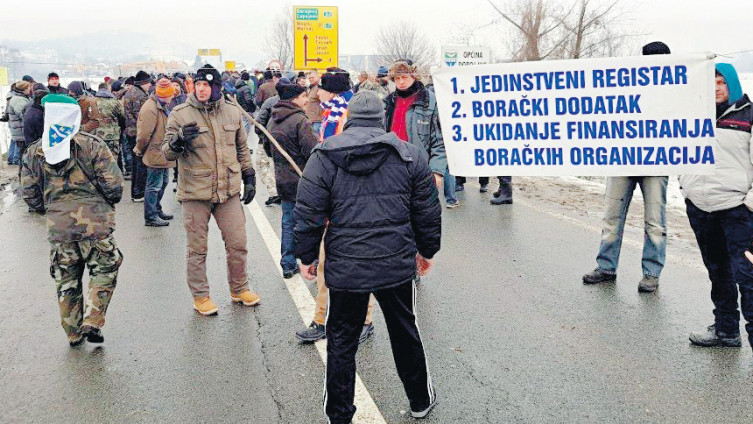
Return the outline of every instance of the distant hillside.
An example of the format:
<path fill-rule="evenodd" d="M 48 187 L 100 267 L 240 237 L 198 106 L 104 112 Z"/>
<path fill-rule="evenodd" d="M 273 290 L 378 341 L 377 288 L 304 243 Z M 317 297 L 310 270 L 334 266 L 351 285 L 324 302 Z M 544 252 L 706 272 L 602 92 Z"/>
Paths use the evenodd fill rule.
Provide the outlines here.
<path fill-rule="evenodd" d="M 166 46 L 163 41 L 147 35 L 130 31 L 110 31 L 60 38 L 35 41 L 13 40 L 8 39 L 0 41 L 0 43 L 20 50 L 34 52 L 49 50 L 56 52 L 57 60 L 62 61 L 76 59 L 88 59 L 100 61 L 126 61 L 136 57 L 147 57 L 151 55 L 169 55 L 189 58 L 193 56 L 195 47 L 190 46 L 178 41 Z"/>

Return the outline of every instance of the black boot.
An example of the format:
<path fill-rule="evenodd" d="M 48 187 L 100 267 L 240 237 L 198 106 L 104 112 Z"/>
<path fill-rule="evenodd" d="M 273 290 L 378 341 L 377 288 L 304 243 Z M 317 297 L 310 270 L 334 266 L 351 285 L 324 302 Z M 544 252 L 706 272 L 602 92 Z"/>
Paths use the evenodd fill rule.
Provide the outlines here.
<path fill-rule="evenodd" d="M 101 343 L 105 340 L 99 328 L 88 326 L 83 326 L 82 329 L 82 336 L 86 338 L 89 343 Z"/>
<path fill-rule="evenodd" d="M 296 338 L 301 342 L 308 343 L 312 343 L 318 340 L 326 338 L 325 326 L 312 321 L 309 327 L 303 330 L 296 331 Z"/>
<path fill-rule="evenodd" d="M 145 221 L 145 226 L 152 227 L 164 227 L 169 225 L 168 221 L 164 220 L 158 216 L 150 220 Z"/>
<path fill-rule="evenodd" d="M 597 268 L 593 271 L 587 274 L 582 277 L 584 284 L 589 284 L 608 283 L 606 282 L 613 283 L 616 279 L 616 275 L 605 272 Z"/>

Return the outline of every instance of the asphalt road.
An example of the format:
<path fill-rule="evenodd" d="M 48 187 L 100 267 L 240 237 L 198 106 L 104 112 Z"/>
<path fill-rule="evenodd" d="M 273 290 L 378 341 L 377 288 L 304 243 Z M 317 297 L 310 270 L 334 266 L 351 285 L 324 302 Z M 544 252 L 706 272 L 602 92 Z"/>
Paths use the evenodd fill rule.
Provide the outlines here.
<path fill-rule="evenodd" d="M 629 231 L 617 284 L 604 286 L 583 286 L 580 276 L 593 268 L 599 238 L 597 221 L 588 216 L 571 215 L 558 201 L 518 192 L 514 206 L 494 207 L 488 204 L 491 193 L 481 194 L 469 183 L 460 208 L 444 211 L 442 251 L 437 256 L 435 270 L 419 285 L 419 321 L 440 403 L 426 423 L 670 423 L 753 422 L 749 399 L 753 398 L 753 359 L 747 342 L 742 349 L 702 349 L 689 346 L 686 335 L 711 323 L 710 285 L 691 243 L 669 245 L 670 256 L 657 294 L 639 294 L 641 231 Z M 177 215 L 171 226 L 159 229 L 143 227 L 142 206 L 127 199 L 118 207 L 116 238 L 125 258 L 104 329 L 105 345 L 69 349 L 59 321 L 43 218 L 28 214 L 22 201 L 4 200 L 0 214 L 0 422 L 221 422 L 308 423 L 325 422 L 321 407 L 323 364 L 313 345 L 298 345 L 292 333 L 304 324 L 249 213 L 246 229 L 249 237 L 249 273 L 252 286 L 262 297 L 262 305 L 252 309 L 230 303 L 222 242 L 216 227 L 211 229 L 208 268 L 213 297 L 221 308 L 218 317 L 200 317 L 191 309 L 191 297 L 184 281 L 185 241 L 178 204 L 169 191 L 163 204 Z M 358 372 L 387 423 L 408 423 L 408 404 L 396 373 L 381 312 L 376 309 L 376 336 L 358 350 Z M 279 236 L 280 207 L 260 207 Z M 261 186 L 256 200 L 261 202 L 268 197 Z"/>

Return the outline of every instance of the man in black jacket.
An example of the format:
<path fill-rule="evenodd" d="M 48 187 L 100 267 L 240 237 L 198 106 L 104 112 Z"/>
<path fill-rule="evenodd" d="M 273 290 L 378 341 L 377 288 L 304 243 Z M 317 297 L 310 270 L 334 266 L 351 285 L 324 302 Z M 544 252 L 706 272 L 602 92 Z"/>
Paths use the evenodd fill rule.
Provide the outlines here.
<path fill-rule="evenodd" d="M 308 101 L 306 89 L 298 84 L 285 83 L 281 81 L 275 86 L 279 96 L 279 101 L 272 109 L 271 118 L 267 126 L 269 132 L 281 146 L 291 157 L 300 169 L 304 169 L 313 149 L 317 143 L 317 137 L 310 124 L 303 109 Z M 294 211 L 296 199 L 297 186 L 300 178 L 293 168 L 277 149 L 273 148 L 273 155 L 277 192 L 281 199 L 282 217 L 281 224 L 282 228 L 281 237 L 281 265 L 284 278 L 292 278 L 298 271 L 295 255 L 295 247 L 293 231 L 295 226 Z"/>
<path fill-rule="evenodd" d="M 33 102 L 28 105 L 24 113 L 23 122 L 23 126 L 24 144 L 21 148 L 21 153 L 22 157 L 28 147 L 42 137 L 44 128 L 44 108 L 42 105 L 42 99 L 51 92 L 42 84 L 38 83 L 34 85 L 33 98 Z"/>
<path fill-rule="evenodd" d="M 364 91 L 354 95 L 349 104 L 349 119 L 342 133 L 327 139 L 315 148 L 307 164 L 298 187 L 295 211 L 297 219 L 295 233 L 302 277 L 312 279 L 315 274 L 320 242 L 327 224 L 324 246 L 327 259 L 324 269 L 326 284 L 330 290 L 326 334 L 328 341 L 324 404 L 330 423 L 350 423 L 356 409 L 353 403 L 356 371 L 355 356 L 371 292 L 377 298 L 384 313 L 398 372 L 410 402 L 411 414 L 417 418 L 424 418 L 437 402 L 416 320 L 416 295 L 413 281 L 416 271 L 425 274 L 431 268 L 433 256 L 440 250 L 441 208 L 426 154 L 421 148 L 398 139 L 394 133 L 386 133 L 383 124 L 384 114 L 382 101 L 372 92 Z"/>

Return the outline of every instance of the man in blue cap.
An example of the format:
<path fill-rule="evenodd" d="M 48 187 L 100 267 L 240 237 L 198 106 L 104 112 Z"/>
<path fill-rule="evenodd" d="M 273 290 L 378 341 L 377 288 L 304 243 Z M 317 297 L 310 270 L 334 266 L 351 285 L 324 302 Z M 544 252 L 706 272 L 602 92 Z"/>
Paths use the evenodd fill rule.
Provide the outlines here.
<path fill-rule="evenodd" d="M 702 331 L 691 333 L 689 338 L 692 344 L 706 347 L 710 346 L 741 347 L 739 325 L 741 308 L 745 320 L 749 341 L 753 345 L 753 269 L 744 256 L 753 241 L 753 166 L 751 146 L 751 129 L 753 125 L 753 106 L 748 96 L 743 93 L 737 73 L 732 65 L 720 62 L 716 66 L 716 114 L 717 118 L 715 155 L 716 165 L 714 173 L 710 175 L 686 175 L 680 177 L 680 185 L 686 200 L 688 218 L 693 229 L 711 282 L 711 298 L 714 305 L 714 323 Z M 738 289 L 740 296 L 740 310 L 738 306 Z"/>

